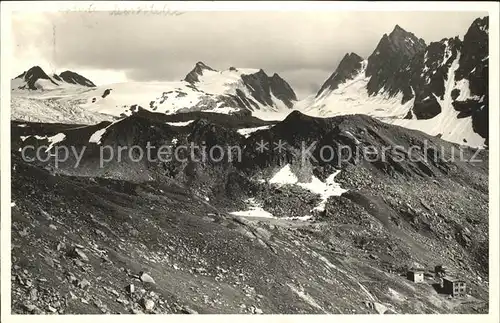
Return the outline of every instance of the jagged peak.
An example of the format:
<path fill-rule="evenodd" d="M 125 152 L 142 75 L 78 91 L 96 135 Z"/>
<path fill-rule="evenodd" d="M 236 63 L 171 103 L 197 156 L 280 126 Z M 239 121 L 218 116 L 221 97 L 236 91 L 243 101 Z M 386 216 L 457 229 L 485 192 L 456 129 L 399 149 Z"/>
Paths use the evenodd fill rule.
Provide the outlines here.
<path fill-rule="evenodd" d="M 297 101 L 297 97 L 294 91 L 288 82 L 284 79 L 279 75 L 279 74 L 275 73 L 268 79 L 270 79 L 271 85 L 271 90 L 280 100 L 281 98 L 280 94 L 285 94 L 285 98 L 289 100 Z"/>
<path fill-rule="evenodd" d="M 246 74 L 246 76 L 253 76 L 259 78 L 270 78 L 262 68 L 260 69 L 256 72 L 251 74 Z"/>
<path fill-rule="evenodd" d="M 47 75 L 41 67 L 37 65 L 35 65 L 17 76 L 15 77 L 18 78 L 23 78 L 27 75 Z"/>
<path fill-rule="evenodd" d="M 424 40 L 420 39 L 411 32 L 409 32 L 398 25 L 396 25 L 392 31 L 387 37 L 394 41 L 396 41 L 400 39 L 404 39 L 409 38 L 414 39 L 420 41 L 424 42 L 422 41 Z"/>
<path fill-rule="evenodd" d="M 202 61 L 198 61 L 195 65 L 195 67 L 198 67 L 204 69 L 215 70 L 203 62 Z"/>
<path fill-rule="evenodd" d="M 447 43 L 449 44 L 451 42 L 461 42 L 460 37 L 457 35 L 453 37 L 444 38 L 439 41 L 439 43 Z"/>
<path fill-rule="evenodd" d="M 217 71 L 201 61 L 198 61 L 195 65 L 195 67 L 188 73 L 184 79 L 184 81 L 191 83 L 194 83 L 199 81 L 199 80 L 198 76 L 203 74 L 203 71 L 206 70 L 213 71 Z"/>
<path fill-rule="evenodd" d="M 316 95 L 317 96 L 321 95 L 325 90 L 333 90 L 337 88 L 339 84 L 354 76 L 362 67 L 363 58 L 357 54 L 353 52 L 347 52 L 343 57 L 337 66 L 335 70 L 326 81 L 325 81 Z"/>
<path fill-rule="evenodd" d="M 394 28 L 391 33 L 391 34 L 394 33 L 408 33 L 405 29 L 400 26 L 398 25 L 400 24 L 396 24 Z"/>
<path fill-rule="evenodd" d="M 414 56 L 418 52 L 424 50 L 427 45 L 423 39 L 417 37 L 412 33 L 405 30 L 397 24 L 389 35 L 385 34 L 383 36 L 372 54 L 368 59 L 369 65 L 375 57 L 379 56 L 382 52 L 386 53 L 396 53 L 403 56 L 410 57 Z M 369 76 L 373 72 L 370 67 L 367 70 Z M 389 57 L 385 57 L 386 59 Z"/>
<path fill-rule="evenodd" d="M 68 76 L 78 76 L 83 77 L 83 76 L 73 71 L 69 70 L 66 70 L 62 72 L 57 76 L 63 77 L 67 75 Z"/>
<path fill-rule="evenodd" d="M 47 80 L 56 85 L 60 85 L 57 83 L 47 74 L 45 72 L 40 66 L 36 65 L 26 71 L 16 77 L 21 79 L 27 83 L 19 88 L 24 88 L 33 90 L 37 90 L 36 82 L 41 79 Z"/>

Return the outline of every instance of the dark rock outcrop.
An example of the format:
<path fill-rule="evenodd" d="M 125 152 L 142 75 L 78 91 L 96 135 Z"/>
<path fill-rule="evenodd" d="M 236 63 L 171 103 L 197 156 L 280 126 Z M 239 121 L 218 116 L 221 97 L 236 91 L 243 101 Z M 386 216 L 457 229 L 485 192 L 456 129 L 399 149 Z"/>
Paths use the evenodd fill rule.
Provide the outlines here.
<path fill-rule="evenodd" d="M 113 89 L 106 89 L 103 93 L 101 97 L 104 98 L 110 94 L 112 90 Z"/>
<path fill-rule="evenodd" d="M 52 77 L 57 81 L 63 82 L 63 79 L 59 76 L 57 74 L 53 74 Z"/>
<path fill-rule="evenodd" d="M 262 104 L 267 105 L 271 105 L 273 104 L 271 96 L 271 91 L 270 80 L 267 74 L 261 69 L 257 73 L 246 75 L 240 75 L 244 83 L 249 89 L 252 97 Z"/>
<path fill-rule="evenodd" d="M 250 91 L 252 97 L 263 105 L 273 105 L 272 94 L 281 101 L 289 108 L 293 108 L 293 101 L 297 100 L 295 93 L 289 84 L 276 73 L 270 78 L 261 68 L 257 73 L 245 75 L 240 75 L 245 85 Z"/>

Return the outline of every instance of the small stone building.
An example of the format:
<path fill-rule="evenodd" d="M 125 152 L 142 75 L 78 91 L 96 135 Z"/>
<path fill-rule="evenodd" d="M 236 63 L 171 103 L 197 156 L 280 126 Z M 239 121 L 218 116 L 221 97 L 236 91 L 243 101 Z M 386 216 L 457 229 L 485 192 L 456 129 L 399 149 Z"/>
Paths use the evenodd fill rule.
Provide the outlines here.
<path fill-rule="evenodd" d="M 451 276 L 446 276 L 442 278 L 442 288 L 443 292 L 450 295 L 454 297 L 459 296 L 465 296 L 466 294 L 466 282 L 463 280 L 458 279 L 450 277 Z"/>
<path fill-rule="evenodd" d="M 417 283 L 419 282 L 423 282 L 424 280 L 424 270 L 422 269 L 409 269 L 407 273 L 407 279 Z"/>

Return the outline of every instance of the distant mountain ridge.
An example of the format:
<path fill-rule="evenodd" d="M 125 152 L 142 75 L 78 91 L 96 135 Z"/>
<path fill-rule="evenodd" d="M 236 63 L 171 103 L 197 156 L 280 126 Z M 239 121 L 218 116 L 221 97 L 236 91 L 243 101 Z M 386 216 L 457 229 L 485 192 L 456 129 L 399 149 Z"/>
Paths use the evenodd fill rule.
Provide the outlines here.
<path fill-rule="evenodd" d="M 296 94 L 288 83 L 276 73 L 269 77 L 263 69 L 241 68 L 231 67 L 226 70 L 218 71 L 201 62 L 197 62 L 194 67 L 182 81 L 162 82 L 135 82 L 131 81 L 115 84 L 109 84 L 97 87 L 93 82 L 79 74 L 71 71 L 65 71 L 58 75 L 49 76 L 38 65 L 23 73 L 11 81 L 12 90 L 46 91 L 40 97 L 53 99 L 65 106 L 68 104 L 84 108 L 90 111 L 118 117 L 127 116 L 137 112 L 139 108 L 170 114 L 190 112 L 210 112 L 228 114 L 250 115 L 254 114 L 265 115 L 269 113 L 286 114 L 294 105 L 297 100 Z M 23 91 L 17 91 L 20 96 Z"/>
<path fill-rule="evenodd" d="M 288 108 L 292 108 L 294 101 L 298 101 L 296 95 L 291 86 L 275 72 L 271 77 L 267 75 L 263 69 L 239 69 L 231 66 L 227 71 L 232 72 L 240 72 L 241 79 L 244 87 L 249 89 L 251 98 L 246 97 L 240 92 L 235 93 L 240 99 L 238 101 L 242 108 L 252 109 L 252 106 L 256 107 L 254 100 L 265 105 L 274 105 L 272 95 L 285 104 Z M 222 73 L 225 71 L 218 71 L 210 67 L 202 62 L 198 62 L 193 69 L 186 76 L 183 80 L 196 86 L 196 83 L 202 82 L 204 74 Z"/>
<path fill-rule="evenodd" d="M 19 75 L 11 81 L 11 85 L 12 89 L 33 90 L 51 89 L 70 84 L 74 85 L 78 85 L 86 87 L 97 87 L 94 83 L 88 79 L 77 73 L 67 70 L 58 75 L 54 74 L 50 77 L 40 66 L 33 66 L 33 67 Z"/>
<path fill-rule="evenodd" d="M 457 37 L 447 38 L 429 44 L 397 25 L 389 35 L 384 34 L 372 54 L 366 60 L 354 53 L 346 54 L 334 72 L 323 84 L 312 103 L 305 109 L 308 113 L 326 116 L 350 113 L 362 113 L 374 116 L 386 121 L 441 136 L 446 140 L 469 144 L 473 141 L 480 146 L 482 141 L 487 145 L 488 139 L 488 16 L 474 20 L 462 40 Z M 430 120 L 424 123 L 419 120 Z"/>

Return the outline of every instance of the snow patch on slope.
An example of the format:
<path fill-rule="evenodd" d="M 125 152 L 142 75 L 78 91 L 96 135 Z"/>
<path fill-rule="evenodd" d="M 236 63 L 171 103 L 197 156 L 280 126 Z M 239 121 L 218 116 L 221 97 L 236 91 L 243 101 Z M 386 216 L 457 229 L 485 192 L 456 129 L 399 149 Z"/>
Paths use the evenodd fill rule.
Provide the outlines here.
<path fill-rule="evenodd" d="M 465 101 L 469 99 L 479 100 L 481 98 L 478 96 L 472 96 L 470 90 L 469 84 L 469 80 L 465 79 L 460 79 L 462 80 L 457 81 L 454 88 L 460 90 L 460 93 L 456 100 L 457 101 Z"/>
<path fill-rule="evenodd" d="M 178 127 L 186 126 L 192 123 L 193 122 L 195 121 L 193 120 L 188 120 L 190 121 L 178 122 L 165 122 L 168 124 L 172 126 L 180 126 Z"/>
<path fill-rule="evenodd" d="M 321 199 L 320 204 L 314 208 L 314 210 L 323 211 L 325 210 L 326 203 L 329 197 L 334 196 L 339 196 L 345 192 L 347 192 L 347 190 L 340 187 L 340 185 L 334 181 L 335 177 L 341 172 L 338 170 L 331 175 L 323 182 L 313 175 L 311 182 L 307 183 L 296 183 L 301 187 L 308 190 L 313 193 L 320 195 Z"/>
<path fill-rule="evenodd" d="M 107 129 L 123 120 L 124 119 L 120 119 L 113 122 L 104 128 L 100 129 L 96 131 L 91 135 L 89 139 L 89 143 L 92 143 L 101 144 L 102 138 L 106 132 L 107 130 Z"/>
<path fill-rule="evenodd" d="M 335 182 L 335 177 L 341 172 L 338 170 L 332 174 L 323 182 L 315 176 L 313 175 L 310 182 L 299 182 L 297 176 L 293 173 L 289 164 L 287 164 L 276 173 L 269 181 L 270 184 L 277 184 L 278 186 L 289 185 L 296 185 L 305 189 L 314 194 L 320 195 L 322 201 L 312 210 L 324 211 L 328 198 L 332 196 L 339 196 L 347 191 L 339 186 L 339 184 Z"/>
<path fill-rule="evenodd" d="M 243 211 L 238 211 L 230 212 L 230 214 L 239 216 L 248 217 L 272 218 L 274 218 L 274 216 L 270 213 L 264 210 L 254 198 L 250 198 L 245 201 L 248 205 L 249 210 Z"/>
<path fill-rule="evenodd" d="M 50 151 L 54 145 L 62 141 L 66 138 L 66 135 L 63 133 L 59 133 L 55 135 L 47 138 L 49 142 L 49 146 L 47 147 L 46 152 Z"/>
<path fill-rule="evenodd" d="M 276 184 L 280 186 L 288 184 L 295 184 L 299 181 L 298 180 L 297 176 L 293 173 L 289 164 L 287 164 L 276 173 L 269 181 L 270 184 Z"/>
<path fill-rule="evenodd" d="M 310 215 L 299 217 L 300 216 L 292 217 L 277 217 L 262 208 L 262 207 L 254 198 L 250 198 L 244 201 L 248 204 L 248 209 L 244 211 L 236 211 L 230 212 L 230 214 L 243 217 L 265 218 L 272 219 L 290 220 L 295 221 L 295 220 L 302 221 L 308 221 L 313 217 Z"/>

